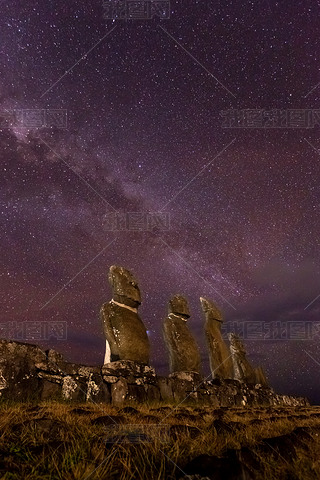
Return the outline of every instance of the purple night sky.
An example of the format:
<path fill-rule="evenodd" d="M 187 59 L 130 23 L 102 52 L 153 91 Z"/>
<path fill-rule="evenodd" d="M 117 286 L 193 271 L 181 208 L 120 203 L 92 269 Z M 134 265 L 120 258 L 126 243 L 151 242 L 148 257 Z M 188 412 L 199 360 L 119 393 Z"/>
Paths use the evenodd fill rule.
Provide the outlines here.
<path fill-rule="evenodd" d="M 9 329 L 24 322 L 67 322 L 67 340 L 29 338 L 20 340 L 58 349 L 70 361 L 97 365 L 103 362 L 104 342 L 99 314 L 101 304 L 112 299 L 106 273 L 112 263 L 130 269 L 139 282 L 143 302 L 139 311 L 149 333 L 152 349 L 152 364 L 159 373 L 168 374 L 168 356 L 160 332 L 170 296 L 179 292 L 188 298 L 192 315 L 189 324 L 201 349 L 206 374 L 209 370 L 199 300 L 202 295 L 214 300 L 224 312 L 227 327 L 251 324 L 250 337 L 244 340 L 252 363 L 263 366 L 273 387 L 283 393 L 297 393 L 320 403 L 319 369 L 320 361 L 320 269 L 319 265 L 320 91 L 319 61 L 320 47 L 320 5 L 315 0 L 275 1 L 171 1 L 170 19 L 105 20 L 102 1 L 12 1 L 2 0 L 0 26 L 1 44 L 0 111 L 1 193 L 2 299 L 1 336 L 12 336 Z M 256 118 L 253 124 L 238 123 L 227 129 L 221 112 L 232 109 L 290 112 L 276 129 Z M 113 215 L 134 219 L 132 212 L 151 219 L 155 212 L 166 214 L 167 227 L 112 230 L 105 221 Z M 20 112 L 31 110 L 67 110 L 67 129 L 56 123 L 30 126 Z M 257 339 L 252 328 L 261 328 L 266 335 L 278 324 L 286 325 L 282 339 Z M 316 111 L 313 125 L 300 119 Z M 288 322 L 298 322 L 296 330 L 288 336 Z"/>

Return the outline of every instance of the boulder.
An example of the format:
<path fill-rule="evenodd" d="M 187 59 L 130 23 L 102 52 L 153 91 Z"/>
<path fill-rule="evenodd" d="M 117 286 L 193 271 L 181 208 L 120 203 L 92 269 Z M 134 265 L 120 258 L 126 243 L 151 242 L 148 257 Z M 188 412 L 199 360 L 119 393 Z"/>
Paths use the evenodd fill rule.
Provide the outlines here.
<path fill-rule="evenodd" d="M 40 399 L 41 401 L 52 400 L 62 400 L 62 386 L 61 384 L 56 382 L 52 382 L 47 379 L 42 379 L 44 380 L 40 383 L 41 387 L 41 394 Z"/>
<path fill-rule="evenodd" d="M 86 384 L 84 380 L 80 381 L 79 378 L 75 378 L 71 376 L 67 375 L 68 376 L 63 377 L 62 390 L 62 396 L 64 400 L 70 400 L 82 402 L 86 401 Z"/>
<path fill-rule="evenodd" d="M 148 384 L 144 386 L 146 387 L 145 388 L 147 399 L 147 401 L 151 403 L 154 402 L 159 402 L 161 399 L 160 390 L 157 386 Z"/>
<path fill-rule="evenodd" d="M 120 376 L 119 380 L 111 385 L 111 394 L 112 404 L 118 405 L 124 403 L 128 396 L 128 385 L 126 379 Z"/>
<path fill-rule="evenodd" d="M 94 403 L 111 403 L 111 390 L 107 384 L 103 380 L 99 373 L 90 373 L 87 379 L 86 386 L 86 401 L 90 401 Z"/>
<path fill-rule="evenodd" d="M 193 372 L 175 372 L 171 374 L 170 373 L 169 377 L 171 381 L 173 395 L 173 399 L 178 402 L 185 401 L 189 403 L 193 403 L 197 401 L 197 388 L 201 382 L 201 377 L 199 373 Z"/>
<path fill-rule="evenodd" d="M 0 396 L 6 399 L 25 400 L 30 399 L 39 400 L 40 396 L 40 381 L 36 374 L 36 363 L 39 363 L 46 359 L 46 354 L 41 348 L 35 345 L 24 343 L 4 340 L 0 340 Z"/>
<path fill-rule="evenodd" d="M 134 377 L 144 377 L 152 379 L 155 378 L 156 374 L 154 368 L 140 363 L 129 360 L 121 360 L 119 361 L 111 362 L 102 366 L 101 370 L 102 376 L 126 376 L 126 377 L 130 375 Z"/>
<path fill-rule="evenodd" d="M 173 399 L 172 383 L 170 378 L 165 377 L 161 376 L 158 376 L 158 382 L 157 382 L 159 389 L 161 401 L 172 401 Z"/>

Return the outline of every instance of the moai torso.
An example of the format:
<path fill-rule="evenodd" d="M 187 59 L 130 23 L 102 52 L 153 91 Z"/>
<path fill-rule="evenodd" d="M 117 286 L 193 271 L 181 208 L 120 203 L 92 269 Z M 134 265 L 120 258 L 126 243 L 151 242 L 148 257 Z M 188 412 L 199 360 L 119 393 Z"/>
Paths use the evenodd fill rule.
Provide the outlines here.
<path fill-rule="evenodd" d="M 227 379 L 233 378 L 233 368 L 231 354 L 225 342 L 222 337 L 221 330 L 223 319 L 222 314 L 213 302 L 212 302 L 202 297 L 200 298 L 201 306 L 205 316 L 205 324 L 204 328 L 209 354 L 209 360 L 212 377 L 215 378 Z"/>
<path fill-rule="evenodd" d="M 201 374 L 201 359 L 199 350 L 195 340 L 187 325 L 187 320 L 190 315 L 186 299 L 180 295 L 176 295 L 169 301 L 169 312 L 168 317 L 164 320 L 163 329 L 164 338 L 169 354 L 170 372 L 196 372 Z"/>
<path fill-rule="evenodd" d="M 234 376 L 234 379 L 247 383 L 256 383 L 256 374 L 253 368 L 250 364 L 246 357 L 246 351 L 239 337 L 233 333 L 229 333 L 228 336 L 230 343 L 230 351 L 232 356 Z"/>
<path fill-rule="evenodd" d="M 109 274 L 109 280 L 113 289 L 113 298 L 110 302 L 103 305 L 100 311 L 101 318 L 106 341 L 106 348 L 104 364 L 118 360 L 129 360 L 144 364 L 149 364 L 150 347 L 148 338 L 145 327 L 137 312 L 141 302 L 140 291 L 138 286 L 131 273 L 122 267 L 111 266 Z"/>

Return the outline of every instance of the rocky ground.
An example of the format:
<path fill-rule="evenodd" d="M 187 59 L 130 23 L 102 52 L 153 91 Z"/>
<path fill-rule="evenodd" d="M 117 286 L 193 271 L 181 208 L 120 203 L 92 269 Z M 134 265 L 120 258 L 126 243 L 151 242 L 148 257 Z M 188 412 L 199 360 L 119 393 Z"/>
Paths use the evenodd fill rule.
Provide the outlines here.
<path fill-rule="evenodd" d="M 312 480 L 320 478 L 320 407 L 245 407 L 223 408 L 163 405 L 157 404 L 148 407 L 144 405 L 113 406 L 100 404 L 79 404 L 48 401 L 35 404 L 10 404 L 4 401 L 0 406 L 0 479 L 19 479 L 129 480 L 217 479 Z"/>

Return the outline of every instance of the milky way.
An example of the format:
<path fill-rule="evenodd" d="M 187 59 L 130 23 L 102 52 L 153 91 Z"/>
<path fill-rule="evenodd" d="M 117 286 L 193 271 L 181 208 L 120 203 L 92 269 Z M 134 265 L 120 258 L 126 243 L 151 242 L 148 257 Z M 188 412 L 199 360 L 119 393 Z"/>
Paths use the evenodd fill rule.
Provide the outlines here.
<path fill-rule="evenodd" d="M 144 298 L 140 310 L 152 343 L 152 363 L 160 373 L 168 370 L 161 328 L 170 295 L 178 293 L 187 295 L 192 313 L 190 325 L 202 349 L 204 365 L 208 370 L 199 300 L 200 295 L 213 299 L 224 311 L 227 327 L 249 322 L 266 334 L 264 340 L 247 333 L 246 346 L 253 363 L 264 365 L 272 385 L 285 393 L 300 393 L 320 402 L 318 381 L 320 328 L 319 215 L 319 97 L 320 7 L 316 1 L 171 2 L 170 18 L 116 20 L 104 18 L 103 2 L 23 2 L 1 2 L 0 141 L 1 145 L 2 269 L 3 304 L 1 329 L 25 322 L 67 322 L 66 340 L 26 338 L 45 347 L 54 346 L 70 360 L 97 365 L 103 361 L 104 344 L 99 315 L 100 305 L 111 298 L 106 274 L 111 264 L 123 265 L 136 275 Z M 225 112 L 250 110 L 282 111 L 286 120 L 272 128 L 267 124 L 225 123 Z M 59 110 L 60 119 L 36 126 L 22 119 L 31 109 L 49 115 Z M 267 334 L 281 322 L 282 336 L 270 339 Z M 313 125 L 302 120 L 302 112 L 315 112 Z M 297 322 L 298 333 L 288 333 L 288 322 Z M 146 224 L 151 217 L 161 223 Z"/>

